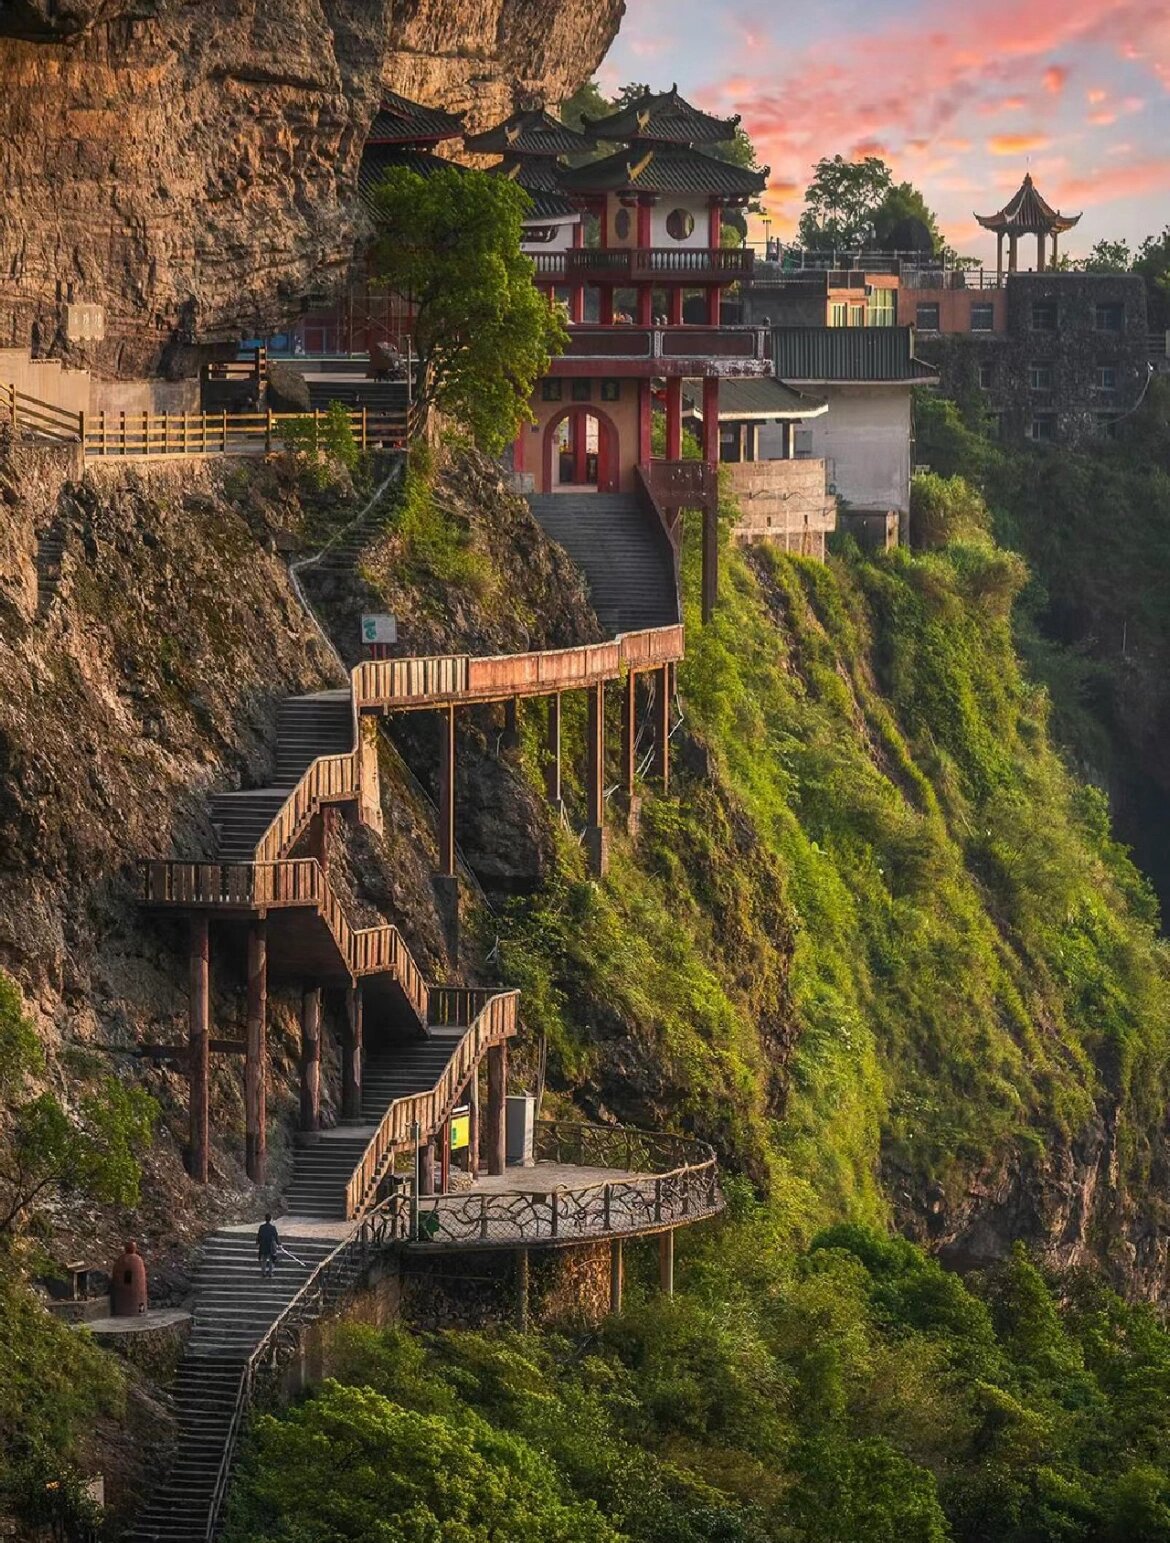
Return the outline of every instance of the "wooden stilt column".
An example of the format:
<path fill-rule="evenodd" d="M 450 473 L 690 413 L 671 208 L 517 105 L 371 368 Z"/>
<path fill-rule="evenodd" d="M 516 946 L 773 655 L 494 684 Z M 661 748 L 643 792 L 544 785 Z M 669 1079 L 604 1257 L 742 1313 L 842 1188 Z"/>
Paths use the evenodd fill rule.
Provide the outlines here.
<path fill-rule="evenodd" d="M 529 1250 L 524 1248 L 516 1252 L 516 1315 L 517 1327 L 520 1332 L 527 1332 L 529 1325 Z"/>
<path fill-rule="evenodd" d="M 477 1067 L 470 1080 L 468 1087 L 469 1117 L 469 1135 L 468 1166 L 470 1175 L 474 1179 L 478 1177 L 479 1167 L 480 1111 L 479 1084 L 479 1072 Z"/>
<path fill-rule="evenodd" d="M 190 932 L 189 1010 L 189 1141 L 188 1164 L 190 1176 L 198 1183 L 206 1184 L 208 1179 L 209 1151 L 210 979 L 209 920 L 205 913 L 196 913 L 191 917 Z"/>
<path fill-rule="evenodd" d="M 440 1193 L 445 1195 L 449 1192 L 450 1184 L 450 1162 L 451 1136 L 450 1121 L 446 1120 L 442 1125 L 439 1138 L 440 1142 L 439 1162 L 440 1166 Z"/>
<path fill-rule="evenodd" d="M 674 1232 L 672 1228 L 659 1235 L 659 1281 L 660 1291 L 670 1298 L 674 1293 Z"/>
<path fill-rule="evenodd" d="M 614 1314 L 621 1314 L 622 1305 L 624 1277 L 623 1242 L 622 1237 L 614 1237 L 611 1241 L 610 1298 L 610 1311 Z"/>
<path fill-rule="evenodd" d="M 514 749 L 519 745 L 519 697 L 508 698 L 504 705 L 504 719 L 503 744 L 505 748 Z"/>
<path fill-rule="evenodd" d="M 343 1055 L 343 1084 L 342 1115 L 345 1120 L 358 1120 L 361 1114 L 364 1049 L 364 1016 L 363 987 L 359 984 L 348 990 L 346 996 L 347 1018 L 347 1032 Z"/>
<path fill-rule="evenodd" d="M 548 698 L 548 716 L 546 750 L 547 754 L 545 773 L 547 799 L 558 808 L 562 801 L 561 720 L 561 693 L 555 693 Z"/>
<path fill-rule="evenodd" d="M 663 665 L 655 673 L 654 710 L 655 757 L 654 764 L 654 774 L 665 794 L 669 789 L 669 746 L 671 686 L 669 666 Z"/>
<path fill-rule="evenodd" d="M 703 512 L 702 569 L 702 619 L 704 623 L 710 621 L 716 603 L 718 584 L 718 550 L 717 495 L 713 490 Z M 719 460 L 719 377 L 705 377 L 703 383 L 703 454 L 705 461 L 716 467 Z"/>
<path fill-rule="evenodd" d="M 456 874 L 455 807 L 456 779 L 456 730 L 454 705 L 440 709 L 439 825 L 440 872 L 443 877 L 454 878 Z"/>
<path fill-rule="evenodd" d="M 435 1150 L 433 1141 L 422 1144 L 419 1154 L 419 1195 L 433 1195 L 435 1191 Z"/>
<path fill-rule="evenodd" d="M 262 1186 L 266 1181 L 266 1113 L 267 1067 L 266 1023 L 267 1011 L 267 954 L 266 923 L 261 919 L 251 924 L 248 934 L 245 1085 L 246 1137 L 246 1171 L 253 1182 Z"/>
<path fill-rule="evenodd" d="M 489 1048 L 487 1056 L 488 1079 L 487 1136 L 487 1163 L 489 1175 L 498 1176 L 504 1173 L 506 1165 L 506 1104 L 507 1082 L 507 1043 Z"/>
<path fill-rule="evenodd" d="M 320 1042 L 321 988 L 311 988 L 304 991 L 302 999 L 302 1041 L 300 1095 L 300 1129 L 306 1132 L 316 1132 L 320 1127 Z"/>
<path fill-rule="evenodd" d="M 629 801 L 634 798 L 636 769 L 635 760 L 636 725 L 636 671 L 629 669 L 623 688 L 622 748 L 621 770 L 623 791 Z"/>
<path fill-rule="evenodd" d="M 586 746 L 587 763 L 586 770 L 587 818 L 585 841 L 589 870 L 596 877 L 603 876 L 607 866 L 606 835 L 604 823 L 604 770 L 605 714 L 604 683 L 599 682 L 589 688 Z"/>
<path fill-rule="evenodd" d="M 682 415 L 682 381 L 680 377 L 669 377 L 666 384 L 666 414 L 665 459 L 670 460 L 677 460 L 681 458 Z"/>

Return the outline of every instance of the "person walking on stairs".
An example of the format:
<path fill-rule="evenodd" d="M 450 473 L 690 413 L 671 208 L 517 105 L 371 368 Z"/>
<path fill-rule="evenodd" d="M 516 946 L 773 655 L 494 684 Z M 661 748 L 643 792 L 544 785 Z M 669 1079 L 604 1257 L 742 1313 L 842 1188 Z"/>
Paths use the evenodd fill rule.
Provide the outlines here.
<path fill-rule="evenodd" d="M 258 1258 L 262 1278 L 273 1277 L 276 1258 L 279 1247 L 279 1236 L 270 1213 L 266 1213 L 264 1222 L 258 1230 L 257 1237 Z"/>

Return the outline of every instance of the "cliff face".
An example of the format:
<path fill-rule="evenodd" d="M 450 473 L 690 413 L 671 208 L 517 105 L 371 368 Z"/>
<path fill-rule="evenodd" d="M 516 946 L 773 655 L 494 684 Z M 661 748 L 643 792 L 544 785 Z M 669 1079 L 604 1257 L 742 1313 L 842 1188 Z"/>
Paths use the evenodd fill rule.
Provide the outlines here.
<path fill-rule="evenodd" d="M 355 184 L 362 148 L 384 86 L 467 112 L 476 128 L 507 114 L 518 91 L 560 100 L 592 72 L 617 31 L 625 0 L 270 0 L 264 3 L 101 0 L 20 0 L 0 6 L 0 344 L 78 352 L 100 367 L 126 374 L 172 365 L 189 342 L 226 340 L 287 318 L 310 285 L 343 272 L 356 234 Z M 105 342 L 85 344 L 65 338 L 62 306 L 71 300 L 105 307 Z"/>

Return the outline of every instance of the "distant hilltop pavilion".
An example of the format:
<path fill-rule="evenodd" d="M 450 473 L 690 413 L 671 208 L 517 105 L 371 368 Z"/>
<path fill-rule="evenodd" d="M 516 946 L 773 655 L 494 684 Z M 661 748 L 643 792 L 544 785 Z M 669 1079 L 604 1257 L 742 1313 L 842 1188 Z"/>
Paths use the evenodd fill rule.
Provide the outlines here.
<path fill-rule="evenodd" d="M 1036 189 L 1030 173 L 1026 173 L 1019 189 L 1003 208 L 994 214 L 974 216 L 981 227 L 997 235 L 997 270 L 1001 283 L 1004 270 L 1003 257 L 1004 237 L 1008 239 L 1008 272 L 1017 272 L 1017 252 L 1019 237 L 1034 235 L 1037 239 L 1037 272 L 1043 272 L 1049 265 L 1046 255 L 1046 240 L 1051 237 L 1051 265 L 1055 267 L 1058 257 L 1058 237 L 1080 223 L 1081 214 L 1065 215 L 1051 207 Z"/>

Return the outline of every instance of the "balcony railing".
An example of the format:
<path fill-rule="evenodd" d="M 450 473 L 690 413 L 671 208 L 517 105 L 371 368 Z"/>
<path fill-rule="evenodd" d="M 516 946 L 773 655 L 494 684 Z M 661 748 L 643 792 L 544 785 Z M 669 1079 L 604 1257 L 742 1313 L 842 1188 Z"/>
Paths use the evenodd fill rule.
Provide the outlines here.
<path fill-rule="evenodd" d="M 554 252 L 532 254 L 538 279 L 566 282 L 595 283 L 602 282 L 627 283 L 672 280 L 729 283 L 752 276 L 755 255 L 750 248 L 680 247 L 666 248 L 577 248 Z"/>
<path fill-rule="evenodd" d="M 596 361 L 600 364 L 637 364 L 645 361 L 654 365 L 650 373 L 661 375 L 700 375 L 713 372 L 704 366 L 714 363 L 714 373 L 753 375 L 772 373 L 770 329 L 750 326 L 679 326 L 651 327 L 623 324 L 580 324 L 570 327 L 570 340 L 566 352 L 553 362 L 553 373 L 581 373 L 572 369 L 574 362 Z"/>

